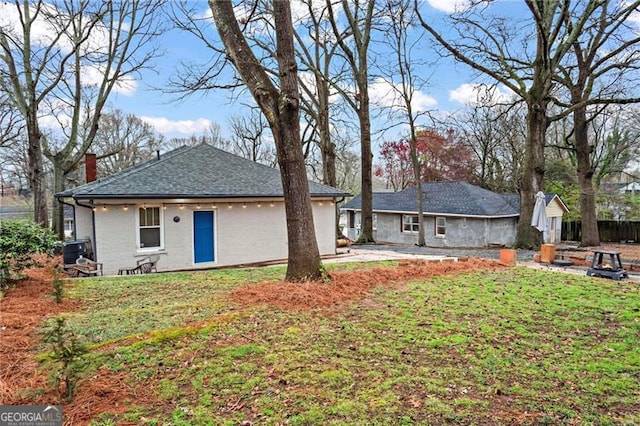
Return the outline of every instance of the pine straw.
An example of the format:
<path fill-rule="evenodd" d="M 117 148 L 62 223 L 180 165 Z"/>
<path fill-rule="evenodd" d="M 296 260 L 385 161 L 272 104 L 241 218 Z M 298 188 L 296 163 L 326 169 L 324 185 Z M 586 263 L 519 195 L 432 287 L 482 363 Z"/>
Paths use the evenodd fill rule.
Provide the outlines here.
<path fill-rule="evenodd" d="M 412 260 L 401 262 L 397 268 L 382 267 L 362 270 L 331 272 L 331 281 L 324 283 L 304 283 L 268 282 L 241 286 L 231 292 L 230 296 L 237 304 L 244 305 L 266 304 L 290 311 L 301 311 L 320 308 L 335 307 L 344 302 L 361 298 L 372 289 L 379 286 L 396 284 L 415 279 L 454 273 L 460 273 L 476 270 L 494 269 L 504 267 L 499 262 L 491 260 L 474 258 L 463 262 L 438 262 L 418 260 Z"/>
<path fill-rule="evenodd" d="M 79 302 L 63 298 L 63 303 L 57 304 L 53 296 L 53 271 L 61 262 L 60 258 L 38 257 L 36 266 L 23 271 L 27 277 L 14 283 L 0 300 L 0 391 L 0 404 L 12 405 L 33 404 L 41 405 L 62 404 L 65 424 L 85 424 L 98 413 L 109 411 L 123 411 L 127 408 L 121 402 L 127 399 L 140 400 L 151 399 L 150 390 L 133 389 L 125 383 L 126 374 L 101 371 L 94 376 L 82 380 L 72 403 L 68 404 L 62 399 L 57 389 L 52 388 L 47 378 L 48 371 L 43 371 L 35 357 L 43 339 L 37 329 L 46 319 L 78 308 Z M 29 389 L 39 391 L 25 393 Z"/>
<path fill-rule="evenodd" d="M 0 339 L 2 343 L 0 347 L 0 403 L 5 404 L 14 404 L 23 403 L 17 392 L 28 388 L 40 388 L 45 387 L 45 378 L 36 372 L 38 364 L 33 358 L 33 348 L 41 341 L 35 327 L 48 317 L 69 309 L 75 305 L 71 302 L 56 304 L 51 294 L 53 290 L 53 276 L 52 271 L 61 259 L 40 257 L 36 259 L 37 266 L 25 270 L 25 278 L 14 283 L 0 300 Z"/>
<path fill-rule="evenodd" d="M 56 304 L 52 295 L 53 270 L 60 258 L 43 262 L 41 266 L 26 271 L 27 277 L 5 293 L 0 303 L 0 404 L 62 404 L 65 424 L 86 424 L 100 413 L 123 413 L 132 403 L 150 407 L 158 403 L 154 393 L 154 387 L 147 382 L 134 385 L 129 372 L 112 372 L 102 368 L 95 374 L 81 380 L 71 403 L 65 403 L 56 389 L 50 387 L 46 375 L 34 357 L 41 342 L 37 329 L 46 319 L 66 311 L 72 311 L 78 308 L 79 302 L 66 299 L 60 304 Z M 294 284 L 290 283 L 265 283 L 243 286 L 231 292 L 231 298 L 244 305 L 267 304 L 290 310 L 300 310 L 323 308 L 330 310 L 344 302 L 360 298 L 377 286 L 398 284 L 409 280 L 443 274 L 497 268 L 502 267 L 496 261 L 472 259 L 465 262 L 430 263 L 418 261 L 408 261 L 395 268 L 379 268 L 356 271 L 333 272 L 331 282 Z M 38 390 L 42 392 L 26 394 L 27 389 Z"/>

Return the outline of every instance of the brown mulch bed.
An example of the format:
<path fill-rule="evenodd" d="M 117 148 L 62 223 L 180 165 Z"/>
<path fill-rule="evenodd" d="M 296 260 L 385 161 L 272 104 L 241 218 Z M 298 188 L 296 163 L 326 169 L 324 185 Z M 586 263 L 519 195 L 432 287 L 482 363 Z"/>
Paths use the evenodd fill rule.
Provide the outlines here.
<path fill-rule="evenodd" d="M 493 260 L 473 258 L 466 261 L 458 262 L 439 262 L 416 260 L 409 260 L 401 262 L 398 268 L 382 267 L 366 270 L 332 272 L 330 281 L 323 283 L 303 283 L 269 282 L 242 286 L 231 291 L 231 298 L 237 303 L 244 305 L 266 304 L 274 306 L 284 310 L 292 310 L 296 311 L 331 307 L 347 301 L 358 299 L 377 286 L 385 285 L 438 275 L 463 272 L 481 269 L 492 269 L 503 267 L 499 262 Z"/>
<path fill-rule="evenodd" d="M 41 346 L 42 338 L 38 328 L 48 319 L 64 312 L 72 312 L 80 307 L 80 302 L 64 298 L 61 304 L 56 303 L 53 294 L 54 269 L 60 265 L 61 258 L 38 257 L 36 261 L 37 265 L 24 271 L 25 279 L 15 281 L 0 300 L 0 391 L 0 405 L 63 405 L 63 409 L 65 424 L 85 424 L 97 413 L 109 411 L 113 412 L 127 409 L 123 402 L 127 399 L 135 400 L 140 396 L 145 395 L 145 390 L 131 388 L 126 382 L 127 374 L 103 371 L 82 381 L 71 405 L 66 403 L 59 392 L 48 380 L 49 371 L 43 371 L 39 362 L 34 357 L 46 348 Z"/>
<path fill-rule="evenodd" d="M 66 424 L 86 424 L 100 413 L 109 412 L 115 413 L 125 411 L 129 405 L 153 406 L 159 404 L 155 396 L 153 383 L 146 382 L 142 383 L 132 380 L 129 372 L 114 372 L 103 369 L 82 380 L 72 402 L 67 404 L 47 380 L 48 371 L 44 371 L 34 356 L 43 350 L 38 329 L 47 319 L 65 312 L 71 312 L 80 308 L 80 303 L 65 298 L 62 304 L 55 303 L 52 293 L 53 270 L 61 259 L 46 260 L 40 259 L 40 266 L 26 270 L 26 278 L 8 290 L 0 300 L 0 395 L 0 404 L 62 404 Z M 300 283 L 268 282 L 241 286 L 230 292 L 229 297 L 241 306 L 267 305 L 291 311 L 319 310 L 329 313 L 346 306 L 350 302 L 365 298 L 375 287 L 399 285 L 410 280 L 445 274 L 454 274 L 477 270 L 491 270 L 504 267 L 496 261 L 474 258 L 461 262 L 429 262 L 418 260 L 402 261 L 397 268 L 382 267 L 349 271 L 331 271 L 331 280 L 324 283 Z M 605 245 L 605 249 L 621 251 L 623 260 L 640 260 L 640 245 Z M 25 393 L 26 389 L 42 391 Z M 590 249 L 585 255 L 591 254 Z"/>
<path fill-rule="evenodd" d="M 62 405 L 66 424 L 86 424 L 99 413 L 125 411 L 128 405 L 137 404 L 149 406 L 157 404 L 153 389 L 149 384 L 133 386 L 128 373 L 117 373 L 101 369 L 95 374 L 82 380 L 71 403 L 67 403 L 47 379 L 48 371 L 43 371 L 35 356 L 44 349 L 41 345 L 42 338 L 38 330 L 45 320 L 62 313 L 74 311 L 80 307 L 80 302 L 65 299 L 58 305 L 53 298 L 53 270 L 61 262 L 59 258 L 51 259 L 39 258 L 39 266 L 25 270 L 26 277 L 7 290 L 0 304 L 0 404 L 58 404 Z M 231 292 L 232 299 L 244 305 L 259 304 L 269 304 L 283 309 L 302 310 L 333 307 L 365 296 L 368 291 L 380 285 L 388 285 L 422 277 L 481 269 L 502 267 L 495 260 L 471 259 L 465 262 L 443 262 L 405 261 L 396 268 L 380 268 L 338 272 L 333 272 L 329 283 L 266 283 L 244 286 Z M 38 391 L 25 393 L 28 389 Z"/>
<path fill-rule="evenodd" d="M 24 397 L 20 396 L 18 391 L 22 389 L 35 388 L 46 388 L 46 378 L 41 374 L 37 372 L 38 362 L 33 359 L 34 349 L 42 340 L 36 329 L 47 318 L 76 308 L 78 303 L 66 300 L 59 304 L 55 302 L 53 295 L 53 271 L 60 259 L 49 259 L 41 257 L 35 260 L 39 266 L 31 268 L 25 271 L 26 277 L 7 290 L 4 297 L 0 299 L 0 339 L 2 343 L 0 347 L 0 403 L 5 404 L 15 404 L 26 403 Z"/>

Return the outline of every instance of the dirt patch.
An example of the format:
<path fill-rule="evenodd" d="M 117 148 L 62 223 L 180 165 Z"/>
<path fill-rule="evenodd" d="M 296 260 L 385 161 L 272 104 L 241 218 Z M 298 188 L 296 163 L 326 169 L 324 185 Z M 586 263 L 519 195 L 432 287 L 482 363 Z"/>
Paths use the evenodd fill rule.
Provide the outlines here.
<path fill-rule="evenodd" d="M 630 272 L 636 272 L 640 271 L 640 244 L 612 244 L 608 243 L 600 246 L 563 250 L 556 251 L 556 258 L 562 257 L 562 259 L 571 261 L 574 266 L 587 267 L 591 266 L 594 250 L 619 251 L 623 268 Z M 533 259 L 539 263 L 540 256 L 536 255 Z"/>
<path fill-rule="evenodd" d="M 640 263 L 640 244 L 608 244 L 597 247 L 588 247 L 588 255 L 592 255 L 594 249 L 608 250 L 617 251 L 621 251 L 621 258 L 623 262 L 627 262 Z"/>
<path fill-rule="evenodd" d="M 386 285 L 418 278 L 424 278 L 432 276 L 453 273 L 458 273 L 481 269 L 493 269 L 503 267 L 499 262 L 493 260 L 473 258 L 463 262 L 432 262 L 417 260 L 403 260 L 397 268 L 377 268 L 366 270 L 332 272 L 330 281 L 321 284 L 315 283 L 289 283 L 283 282 L 275 283 L 269 282 L 242 286 L 232 291 L 231 296 L 235 302 L 244 305 L 265 304 L 275 306 L 281 309 L 297 311 L 335 306 L 343 302 L 358 299 L 377 286 Z"/>

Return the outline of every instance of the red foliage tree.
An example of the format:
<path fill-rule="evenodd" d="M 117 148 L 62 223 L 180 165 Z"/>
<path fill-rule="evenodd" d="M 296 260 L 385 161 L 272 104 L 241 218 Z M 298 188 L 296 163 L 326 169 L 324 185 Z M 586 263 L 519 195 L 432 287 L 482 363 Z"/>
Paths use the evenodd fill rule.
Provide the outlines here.
<path fill-rule="evenodd" d="M 426 129 L 417 132 L 416 144 L 421 170 L 420 174 L 422 182 L 447 181 L 460 181 L 473 183 L 475 166 L 472 153 L 457 136 L 453 130 L 448 130 L 444 136 L 433 129 Z M 407 138 L 400 141 L 388 141 L 383 143 L 380 152 L 382 163 L 375 168 L 375 175 L 385 180 L 387 187 L 396 190 L 401 190 L 411 185 L 413 180 L 410 152 L 410 142 Z"/>
<path fill-rule="evenodd" d="M 410 145 L 406 139 L 401 141 L 386 141 L 381 145 L 380 155 L 382 159 L 382 164 L 377 165 L 374 169 L 374 174 L 384 180 L 387 188 L 391 188 L 395 191 L 401 190 L 410 185 L 413 179 L 412 172 L 410 150 Z"/>

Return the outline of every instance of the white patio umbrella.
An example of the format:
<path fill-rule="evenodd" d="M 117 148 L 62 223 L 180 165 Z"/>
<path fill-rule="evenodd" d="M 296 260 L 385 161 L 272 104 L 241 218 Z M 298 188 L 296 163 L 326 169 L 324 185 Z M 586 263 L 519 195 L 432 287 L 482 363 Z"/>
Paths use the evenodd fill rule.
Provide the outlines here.
<path fill-rule="evenodd" d="M 547 228 L 546 204 L 544 192 L 540 191 L 535 195 L 535 202 L 531 225 L 543 233 Z"/>

